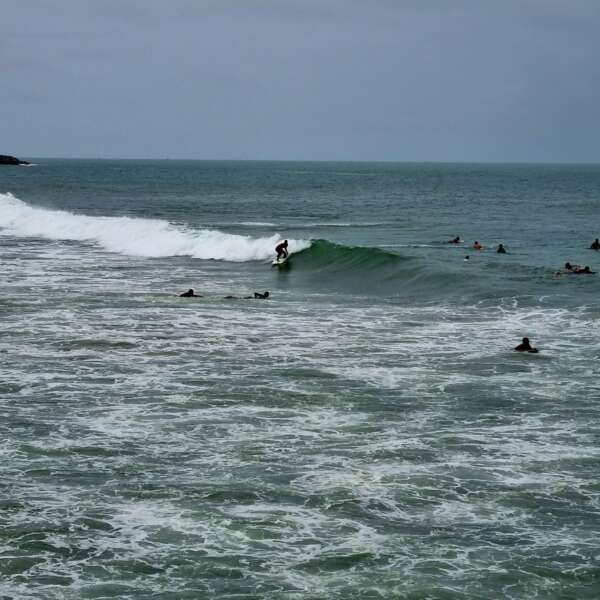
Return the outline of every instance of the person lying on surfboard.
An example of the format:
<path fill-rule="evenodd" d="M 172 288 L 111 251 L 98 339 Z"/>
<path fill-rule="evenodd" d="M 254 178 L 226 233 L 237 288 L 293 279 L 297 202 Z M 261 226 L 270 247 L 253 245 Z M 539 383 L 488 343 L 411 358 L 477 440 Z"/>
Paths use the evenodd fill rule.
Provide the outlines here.
<path fill-rule="evenodd" d="M 245 296 L 243 297 L 232 295 L 225 296 L 224 299 L 267 299 L 271 296 L 270 295 L 269 291 L 265 291 L 264 293 L 256 292 L 255 291 L 253 296 Z"/>
<path fill-rule="evenodd" d="M 287 249 L 288 245 L 288 241 L 284 239 L 284 241 L 276 246 L 275 251 L 277 252 L 277 256 L 276 260 L 279 260 L 280 258 L 284 258 L 284 259 L 288 257 L 288 253 Z"/>
<path fill-rule="evenodd" d="M 188 291 L 178 295 L 180 296 L 178 297 L 203 297 L 203 296 L 195 294 L 194 290 L 190 288 Z"/>

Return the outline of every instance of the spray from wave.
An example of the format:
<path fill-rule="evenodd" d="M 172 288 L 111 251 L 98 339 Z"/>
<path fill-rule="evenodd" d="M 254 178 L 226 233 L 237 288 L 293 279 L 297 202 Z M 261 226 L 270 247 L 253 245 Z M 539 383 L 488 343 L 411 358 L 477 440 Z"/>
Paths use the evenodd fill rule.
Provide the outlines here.
<path fill-rule="evenodd" d="M 268 237 L 254 238 L 250 236 L 229 234 L 209 229 L 194 229 L 175 225 L 165 220 L 122 217 L 97 217 L 75 214 L 65 211 L 44 209 L 32 206 L 9 194 L 0 194 L 0 235 L 11 235 L 17 237 L 34 237 L 52 240 L 69 240 L 95 243 L 108 251 L 127 255 L 149 257 L 188 256 L 201 259 L 212 259 L 239 262 L 268 259 L 273 256 L 275 245 L 282 239 L 276 234 Z M 311 241 L 289 239 L 289 246 L 292 253 L 307 249 Z"/>

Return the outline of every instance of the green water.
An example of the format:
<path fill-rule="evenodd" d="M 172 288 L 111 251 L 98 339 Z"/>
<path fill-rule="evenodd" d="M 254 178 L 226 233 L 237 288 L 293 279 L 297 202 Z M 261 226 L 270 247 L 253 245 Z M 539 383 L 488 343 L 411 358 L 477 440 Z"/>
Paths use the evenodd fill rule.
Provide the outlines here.
<path fill-rule="evenodd" d="M 0 174 L 0 400 L 2 411 L 0 457 L 0 596 L 16 599 L 144 598 L 387 599 L 597 598 L 600 594 L 599 306 L 600 276 L 555 275 L 566 260 L 600 270 L 600 254 L 587 248 L 599 234 L 600 167 L 133 161 L 38 161 L 34 168 L 3 168 Z M 287 237 L 293 250 L 288 269 L 271 268 L 275 242 Z M 522 355 L 511 349 L 527 335 L 541 353 Z M 225 300 L 266 290 L 270 300 Z M 191 286 L 204 298 L 177 298 Z M 467 241 L 459 247 L 444 242 L 458 234 Z M 482 253 L 467 248 L 476 239 L 487 247 Z M 501 241 L 510 254 L 494 253 Z"/>

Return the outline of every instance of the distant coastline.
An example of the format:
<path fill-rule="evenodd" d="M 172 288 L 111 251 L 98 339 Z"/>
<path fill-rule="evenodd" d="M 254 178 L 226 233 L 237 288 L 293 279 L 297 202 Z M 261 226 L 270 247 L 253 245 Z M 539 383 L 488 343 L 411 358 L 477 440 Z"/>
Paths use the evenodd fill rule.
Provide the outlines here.
<path fill-rule="evenodd" d="M 0 165 L 8 165 L 12 166 L 25 165 L 31 164 L 27 161 L 19 159 L 11 155 L 0 155 Z"/>
<path fill-rule="evenodd" d="M 213 163 L 246 163 L 251 164 L 278 163 L 285 164 L 289 163 L 330 164 L 370 164 L 395 165 L 402 164 L 407 165 L 440 166 L 517 167 L 595 167 L 600 166 L 600 161 L 576 161 L 568 162 L 546 161 L 478 161 L 411 160 L 339 159 L 283 159 L 261 158 L 256 159 L 246 158 L 208 158 L 132 157 L 119 156 L 113 157 L 59 156 L 40 156 L 28 157 L 35 162 L 21 160 L 13 156 L 0 155 L 0 164 L 19 164 L 23 165 L 36 164 L 40 161 L 80 161 L 117 162 L 171 162 L 175 163 L 188 162 Z M 2 162 L 2 158 L 20 161 L 18 162 Z"/>

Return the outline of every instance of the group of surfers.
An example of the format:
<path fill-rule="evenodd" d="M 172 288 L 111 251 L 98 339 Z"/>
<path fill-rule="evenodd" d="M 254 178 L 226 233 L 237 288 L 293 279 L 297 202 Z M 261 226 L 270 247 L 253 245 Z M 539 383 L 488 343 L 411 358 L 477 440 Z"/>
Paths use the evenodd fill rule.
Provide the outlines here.
<path fill-rule="evenodd" d="M 223 298 L 226 299 L 269 299 L 270 295 L 269 290 L 264 292 L 254 292 L 253 296 L 242 296 L 228 295 Z M 182 293 L 177 297 L 192 298 L 202 298 L 205 296 L 195 293 L 194 289 L 191 288 L 187 291 Z"/>
<path fill-rule="evenodd" d="M 578 265 L 573 265 L 567 262 L 564 267 L 564 273 L 583 274 L 595 274 L 595 272 L 591 271 L 589 266 L 581 267 Z M 518 352 L 538 353 L 538 349 L 531 346 L 529 338 L 524 337 L 521 343 L 513 349 Z M 267 299 L 270 297 L 269 290 L 264 292 L 254 292 L 253 296 L 243 296 L 243 297 L 231 295 L 225 296 L 224 299 Z M 275 247 L 275 251 L 277 254 L 277 260 L 288 258 L 288 241 L 284 240 Z M 202 298 L 203 296 L 195 293 L 191 288 L 186 292 L 179 294 L 179 297 L 187 297 Z M 597 237 L 589 248 L 600 252 L 600 241 Z M 471 248 L 475 250 L 482 250 L 485 248 L 479 241 L 475 241 Z M 459 235 L 447 242 L 451 244 L 459 244 L 463 243 Z M 506 250 L 501 242 L 497 247 L 496 252 L 502 254 L 506 254 Z M 468 255 L 464 259 L 466 260 L 470 259 Z"/>
<path fill-rule="evenodd" d="M 231 300 L 240 299 L 269 299 L 270 295 L 270 291 L 266 291 L 262 292 L 254 292 L 253 296 L 242 296 L 228 295 L 223 298 L 225 299 Z M 277 245 L 275 249 L 277 256 L 277 260 L 288 257 L 288 241 L 286 240 Z M 194 289 L 191 288 L 187 291 L 179 294 L 179 297 L 190 298 L 202 298 L 203 296 L 195 293 Z"/>
<path fill-rule="evenodd" d="M 573 265 L 568 262 L 564 265 L 564 270 L 557 272 L 557 275 L 564 274 L 596 274 L 596 272 L 592 271 L 589 266 L 582 267 L 578 265 Z M 600 251 L 600 239 L 596 238 L 590 246 L 590 249 Z M 450 244 L 462 244 L 463 240 L 458 235 L 452 239 L 446 242 Z M 484 250 L 485 248 L 479 241 L 475 241 L 471 247 L 474 250 Z M 506 249 L 501 242 L 496 249 L 496 253 L 507 254 Z M 470 260 L 470 255 L 465 256 L 465 260 Z"/>

